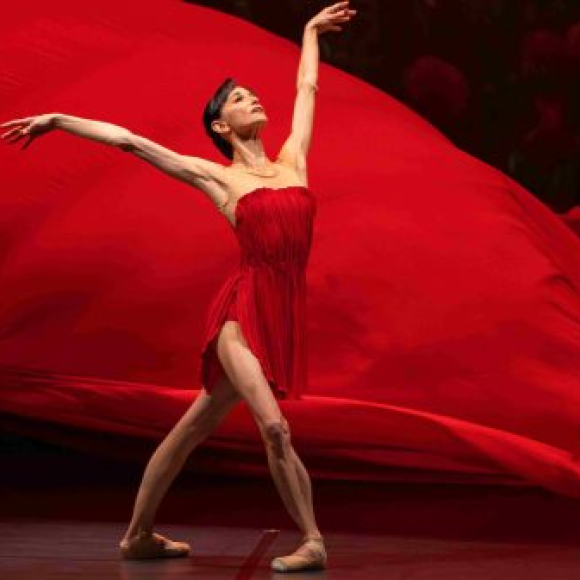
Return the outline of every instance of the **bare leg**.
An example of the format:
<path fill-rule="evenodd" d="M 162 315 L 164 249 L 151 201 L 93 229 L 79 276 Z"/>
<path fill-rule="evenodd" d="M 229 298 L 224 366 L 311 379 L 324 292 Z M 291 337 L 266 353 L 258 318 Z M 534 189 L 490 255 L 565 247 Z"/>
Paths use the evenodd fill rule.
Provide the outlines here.
<path fill-rule="evenodd" d="M 132 518 L 122 542 L 127 541 L 142 534 L 150 536 L 153 532 L 154 517 L 161 501 L 188 457 L 195 447 L 205 440 L 240 399 L 239 395 L 233 389 L 227 377 L 223 377 L 217 384 L 211 396 L 203 389 L 194 402 L 157 448 L 146 467 L 135 502 Z"/>
<path fill-rule="evenodd" d="M 313 505 L 312 484 L 309 475 L 305 467 L 299 457 L 292 448 L 294 455 L 296 469 L 303 496 L 305 498 L 311 520 L 314 521 L 315 519 Z M 321 534 L 318 530 L 318 534 L 310 537 L 317 537 Z"/>
<path fill-rule="evenodd" d="M 259 362 L 249 348 L 237 322 L 229 321 L 224 326 L 218 339 L 217 350 L 218 356 L 231 382 L 248 405 L 257 423 L 266 447 L 268 462 L 275 484 L 288 511 L 309 543 L 302 546 L 300 554 L 289 556 L 280 565 L 292 570 L 324 566 L 326 559 L 321 534 L 316 523 L 312 506 L 312 495 L 310 478 L 291 444 L 289 427 L 265 378 Z"/>
<path fill-rule="evenodd" d="M 277 488 L 291 516 L 303 533 L 304 540 L 312 538 L 322 538 L 321 534 L 316 524 L 313 507 L 311 480 L 304 466 L 290 442 L 289 426 L 285 418 L 281 416 L 282 433 L 278 432 L 278 424 L 274 423 L 270 435 L 264 432 L 269 466 Z"/>

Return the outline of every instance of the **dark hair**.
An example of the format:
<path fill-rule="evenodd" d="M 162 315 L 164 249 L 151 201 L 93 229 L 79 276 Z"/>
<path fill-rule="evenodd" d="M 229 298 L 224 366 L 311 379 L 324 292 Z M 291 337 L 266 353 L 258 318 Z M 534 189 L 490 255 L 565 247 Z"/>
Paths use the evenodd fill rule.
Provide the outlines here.
<path fill-rule="evenodd" d="M 216 146 L 224 156 L 231 160 L 233 159 L 233 148 L 231 144 L 218 133 L 213 130 L 211 126 L 213 121 L 220 118 L 222 108 L 232 90 L 237 86 L 234 78 L 228 77 L 218 88 L 206 106 L 203 113 L 203 121 L 206 132 Z"/>

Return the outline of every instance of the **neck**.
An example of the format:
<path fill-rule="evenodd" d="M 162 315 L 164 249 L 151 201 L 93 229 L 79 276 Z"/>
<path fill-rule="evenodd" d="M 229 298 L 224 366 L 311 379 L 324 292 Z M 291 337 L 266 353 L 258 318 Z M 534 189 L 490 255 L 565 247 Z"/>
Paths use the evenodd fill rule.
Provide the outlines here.
<path fill-rule="evenodd" d="M 236 136 L 233 143 L 234 151 L 234 155 L 232 160 L 232 164 L 242 165 L 251 168 L 258 168 L 267 166 L 271 163 L 264 150 L 263 144 L 260 138 L 254 137 L 246 139 Z"/>

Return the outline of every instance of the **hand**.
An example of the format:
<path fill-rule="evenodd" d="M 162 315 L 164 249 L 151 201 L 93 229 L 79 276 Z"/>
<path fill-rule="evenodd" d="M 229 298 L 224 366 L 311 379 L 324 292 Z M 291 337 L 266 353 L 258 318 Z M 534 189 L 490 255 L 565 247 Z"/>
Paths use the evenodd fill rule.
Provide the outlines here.
<path fill-rule="evenodd" d="M 0 136 L 5 139 L 9 143 L 15 143 L 28 135 L 29 139 L 23 146 L 22 150 L 28 147 L 35 138 L 55 128 L 55 123 L 56 113 L 50 113 L 8 121 L 0 124 L 0 127 L 15 127 Z"/>
<path fill-rule="evenodd" d="M 321 11 L 308 22 L 306 27 L 315 29 L 319 35 L 320 34 L 329 31 L 341 31 L 342 29 L 337 23 L 348 22 L 357 11 L 348 7 L 349 3 L 348 0 L 336 3 L 331 6 L 325 8 Z"/>

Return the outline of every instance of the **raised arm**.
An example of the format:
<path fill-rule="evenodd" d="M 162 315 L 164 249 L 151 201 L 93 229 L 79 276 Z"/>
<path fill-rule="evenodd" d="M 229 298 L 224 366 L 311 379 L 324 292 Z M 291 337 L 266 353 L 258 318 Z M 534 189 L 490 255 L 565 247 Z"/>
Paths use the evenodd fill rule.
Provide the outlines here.
<path fill-rule="evenodd" d="M 170 176 L 201 189 L 205 193 L 219 206 L 226 198 L 226 194 L 220 186 L 223 169 L 222 165 L 197 157 L 183 155 L 160 145 L 123 127 L 110 123 L 58 113 L 52 113 L 8 121 L 0 126 L 14 127 L 1 136 L 13 143 L 26 136 L 30 139 L 23 148 L 27 147 L 35 137 L 54 129 L 60 129 L 81 137 L 88 138 L 118 148 L 123 151 L 130 152 L 154 166 Z"/>
<path fill-rule="evenodd" d="M 132 153 L 170 176 L 206 191 L 208 182 L 212 181 L 215 173 L 221 168 L 219 164 L 203 159 L 178 153 L 163 146 L 147 138 L 132 132 L 126 128 L 109 123 L 59 114 L 55 122 L 56 127 L 77 135 L 93 139 L 116 147 L 123 151 Z"/>
<path fill-rule="evenodd" d="M 349 20 L 357 11 L 348 8 L 349 4 L 348 0 L 325 8 L 308 22 L 304 29 L 302 39 L 302 49 L 297 78 L 297 92 L 294 105 L 291 133 L 279 153 L 278 160 L 293 167 L 306 178 L 306 159 L 311 140 L 314 116 L 315 96 L 317 91 L 319 56 L 318 35 L 328 31 L 338 31 L 342 30 L 338 24 Z"/>
<path fill-rule="evenodd" d="M 224 201 L 221 197 L 214 199 L 215 186 L 221 182 L 221 176 L 223 172 L 223 166 L 219 164 L 198 157 L 180 154 L 161 145 L 145 137 L 130 132 L 125 135 L 118 146 L 122 150 L 130 152 L 161 170 L 168 175 L 194 186 L 206 193 L 218 204 Z"/>

